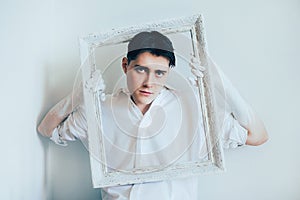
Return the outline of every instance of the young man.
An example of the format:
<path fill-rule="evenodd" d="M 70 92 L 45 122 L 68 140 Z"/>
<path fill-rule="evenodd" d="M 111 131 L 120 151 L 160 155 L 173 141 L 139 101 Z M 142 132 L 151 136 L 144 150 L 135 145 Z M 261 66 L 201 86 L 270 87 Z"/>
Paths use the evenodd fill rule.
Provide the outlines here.
<path fill-rule="evenodd" d="M 122 88 L 112 95 L 107 95 L 106 100 L 102 102 L 104 138 L 108 167 L 110 169 L 126 170 L 157 165 L 167 165 L 175 161 L 194 159 L 194 154 L 205 145 L 202 138 L 198 138 L 197 142 L 193 141 L 194 137 L 186 137 L 186 133 L 191 132 L 201 135 L 202 127 L 197 121 L 201 121 L 198 107 L 192 112 L 187 112 L 184 106 L 178 99 L 177 91 L 166 86 L 167 78 L 171 69 L 175 64 L 174 49 L 172 43 L 167 37 L 156 31 L 139 33 L 129 42 L 127 57 L 122 58 L 122 67 L 127 79 L 127 88 Z M 266 141 L 267 137 L 263 124 L 232 86 L 224 74 L 220 72 L 224 83 L 226 97 L 225 101 L 229 106 L 229 110 L 224 121 L 223 139 L 227 145 L 234 146 L 246 144 L 257 145 Z M 38 130 L 42 135 L 50 137 L 57 143 L 65 144 L 65 140 L 81 139 L 84 143 L 87 142 L 87 125 L 84 106 L 82 99 L 82 90 L 66 97 L 51 109 L 39 125 Z M 141 184 L 135 184 L 115 187 L 103 188 L 102 193 L 104 199 L 197 199 L 197 177 L 182 179 L 172 180 Z M 202 76 L 202 68 L 199 63 L 192 61 L 193 73 L 197 76 Z M 97 88 L 104 91 L 104 86 L 101 81 Z M 185 153 L 188 146 L 193 143 L 193 147 L 189 150 L 189 154 Z M 196 159 L 203 158 L 205 154 L 201 155 L 197 154 Z"/>

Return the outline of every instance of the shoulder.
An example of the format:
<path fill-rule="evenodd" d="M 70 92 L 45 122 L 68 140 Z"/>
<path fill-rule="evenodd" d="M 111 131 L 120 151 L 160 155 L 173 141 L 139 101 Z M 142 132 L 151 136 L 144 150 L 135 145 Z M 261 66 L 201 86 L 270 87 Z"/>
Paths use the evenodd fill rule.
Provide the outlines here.
<path fill-rule="evenodd" d="M 121 105 L 124 106 L 124 105 L 128 105 L 128 101 L 130 100 L 130 94 L 128 90 L 124 88 L 121 88 L 115 91 L 111 94 L 106 94 L 105 96 L 105 100 L 100 102 L 102 103 L 101 104 L 102 108 L 106 109 L 107 108 L 111 108 L 113 106 L 117 106 L 117 107 Z"/>
<path fill-rule="evenodd" d="M 178 98 L 177 91 L 171 88 L 165 87 L 160 91 L 160 93 L 156 98 L 153 103 L 154 105 L 169 106 L 173 105 L 173 103 L 177 102 Z"/>
<path fill-rule="evenodd" d="M 161 90 L 161 94 L 165 96 L 173 96 L 177 94 L 179 92 L 177 90 L 168 86 L 163 86 L 165 87 Z"/>

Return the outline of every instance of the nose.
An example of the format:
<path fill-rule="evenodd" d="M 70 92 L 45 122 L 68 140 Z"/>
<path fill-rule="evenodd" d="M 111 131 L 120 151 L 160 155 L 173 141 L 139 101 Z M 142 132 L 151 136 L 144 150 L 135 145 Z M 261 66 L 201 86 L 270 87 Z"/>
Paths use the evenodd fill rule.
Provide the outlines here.
<path fill-rule="evenodd" d="M 155 84 L 155 74 L 151 73 L 148 73 L 146 77 L 145 78 L 144 83 L 143 81 L 143 86 L 146 87 L 150 88 L 154 86 Z"/>

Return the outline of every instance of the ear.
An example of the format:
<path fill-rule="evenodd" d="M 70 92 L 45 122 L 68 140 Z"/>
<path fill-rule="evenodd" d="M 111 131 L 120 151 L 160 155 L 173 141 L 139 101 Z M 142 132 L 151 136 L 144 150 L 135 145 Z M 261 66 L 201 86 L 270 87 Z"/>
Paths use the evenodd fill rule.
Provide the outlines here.
<path fill-rule="evenodd" d="M 125 74 L 127 73 L 128 61 L 129 60 L 125 57 L 123 57 L 122 62 L 122 68 Z"/>

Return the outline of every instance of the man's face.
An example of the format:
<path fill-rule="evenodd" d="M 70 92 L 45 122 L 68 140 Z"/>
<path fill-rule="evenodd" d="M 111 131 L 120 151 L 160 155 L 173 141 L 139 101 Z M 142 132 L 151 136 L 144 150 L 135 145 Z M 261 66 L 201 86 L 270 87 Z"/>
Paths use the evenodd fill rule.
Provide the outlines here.
<path fill-rule="evenodd" d="M 169 72 L 169 61 L 167 58 L 160 56 L 156 56 L 148 52 L 145 52 L 138 55 L 136 59 L 131 61 L 129 65 L 127 65 L 127 59 L 123 57 L 123 64 L 122 62 L 123 69 L 127 76 L 127 84 L 129 91 L 132 95 L 132 97 L 136 105 L 141 109 L 147 107 L 158 95 L 164 86 L 166 82 Z"/>

